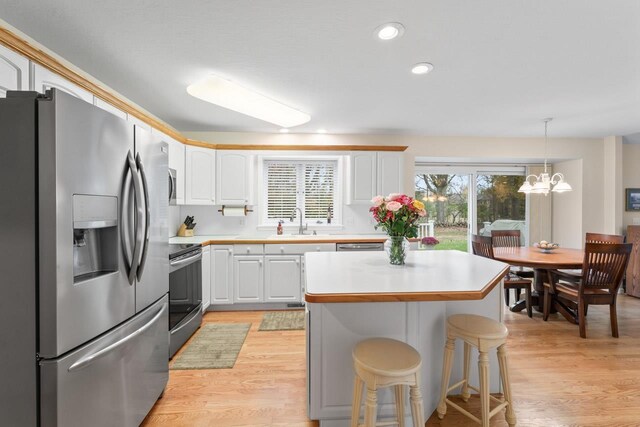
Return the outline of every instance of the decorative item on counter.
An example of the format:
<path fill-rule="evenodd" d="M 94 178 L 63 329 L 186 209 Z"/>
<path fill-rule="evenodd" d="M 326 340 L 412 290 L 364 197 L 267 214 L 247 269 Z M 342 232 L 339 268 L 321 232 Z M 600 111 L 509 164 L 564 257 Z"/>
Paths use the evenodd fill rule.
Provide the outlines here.
<path fill-rule="evenodd" d="M 223 205 L 221 209 L 217 210 L 224 216 L 236 217 L 245 216 L 250 212 L 253 212 L 253 210 L 249 209 L 248 206 L 239 206 L 241 207 L 235 206 L 236 207 Z"/>
<path fill-rule="evenodd" d="M 184 222 L 180 226 L 178 230 L 177 235 L 180 237 L 193 237 L 194 235 L 194 227 L 198 224 L 194 222 L 194 217 L 192 216 L 187 216 Z"/>
<path fill-rule="evenodd" d="M 420 241 L 421 246 L 425 249 L 428 250 L 434 250 L 436 245 L 440 243 L 435 237 L 429 236 L 427 237 L 423 237 Z"/>
<path fill-rule="evenodd" d="M 544 240 L 543 240 L 539 242 L 534 244 L 533 246 L 539 249 L 541 252 L 546 253 L 550 253 L 554 250 L 560 247 L 558 243 L 551 243 Z"/>
<path fill-rule="evenodd" d="M 277 230 L 277 235 L 282 235 L 283 233 L 283 221 L 281 220 L 278 221 Z"/>
<path fill-rule="evenodd" d="M 418 236 L 418 224 L 419 219 L 426 216 L 426 211 L 423 203 L 409 196 L 398 193 L 393 193 L 386 197 L 377 196 L 372 199 L 373 206 L 370 209 L 376 222 L 375 229 L 381 228 L 389 235 L 389 239 L 385 242 L 384 247 L 391 264 L 396 265 L 403 265 L 410 247 L 407 238 L 413 238 Z"/>

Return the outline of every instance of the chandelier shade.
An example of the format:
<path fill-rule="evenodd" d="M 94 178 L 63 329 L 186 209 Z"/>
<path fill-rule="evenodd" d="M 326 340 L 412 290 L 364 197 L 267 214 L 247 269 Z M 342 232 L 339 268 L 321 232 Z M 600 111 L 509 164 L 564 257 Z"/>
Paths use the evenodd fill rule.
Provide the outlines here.
<path fill-rule="evenodd" d="M 566 182 L 563 174 L 558 172 L 550 176 L 547 170 L 547 131 L 548 123 L 553 119 L 549 118 L 544 120 L 545 126 L 545 150 L 544 171 L 539 175 L 528 175 L 518 191 L 527 194 L 543 194 L 546 196 L 550 192 L 562 193 L 565 192 L 572 191 L 570 184 Z"/>

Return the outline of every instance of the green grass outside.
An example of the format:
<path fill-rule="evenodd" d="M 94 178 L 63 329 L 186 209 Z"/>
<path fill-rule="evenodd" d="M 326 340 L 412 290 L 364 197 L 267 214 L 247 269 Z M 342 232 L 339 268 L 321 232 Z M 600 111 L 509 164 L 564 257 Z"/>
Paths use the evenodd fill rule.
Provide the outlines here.
<path fill-rule="evenodd" d="M 467 240 L 467 227 L 436 227 L 434 231 L 435 232 L 435 236 L 440 242 L 435 249 L 438 250 L 457 250 L 467 252 L 468 247 Z"/>

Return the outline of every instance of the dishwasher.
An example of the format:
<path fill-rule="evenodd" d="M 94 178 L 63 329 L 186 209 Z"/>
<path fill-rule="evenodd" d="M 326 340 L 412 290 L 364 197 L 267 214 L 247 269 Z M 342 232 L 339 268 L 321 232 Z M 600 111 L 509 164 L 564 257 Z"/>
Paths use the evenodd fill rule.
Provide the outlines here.
<path fill-rule="evenodd" d="M 336 251 L 340 252 L 341 251 L 349 251 L 353 252 L 360 251 L 384 251 L 384 243 L 380 242 L 381 243 L 359 243 L 355 242 L 353 243 L 338 243 L 336 247 Z"/>

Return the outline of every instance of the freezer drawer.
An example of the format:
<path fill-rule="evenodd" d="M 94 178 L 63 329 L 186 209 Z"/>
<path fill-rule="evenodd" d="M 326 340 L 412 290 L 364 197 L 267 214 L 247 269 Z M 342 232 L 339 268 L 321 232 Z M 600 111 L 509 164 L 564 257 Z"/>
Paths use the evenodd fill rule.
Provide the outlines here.
<path fill-rule="evenodd" d="M 168 297 L 164 296 L 159 301 L 115 329 L 75 351 L 57 359 L 44 361 L 40 363 L 41 383 L 41 426 L 138 426 L 150 410 L 168 382 L 169 335 L 168 330 Z"/>

